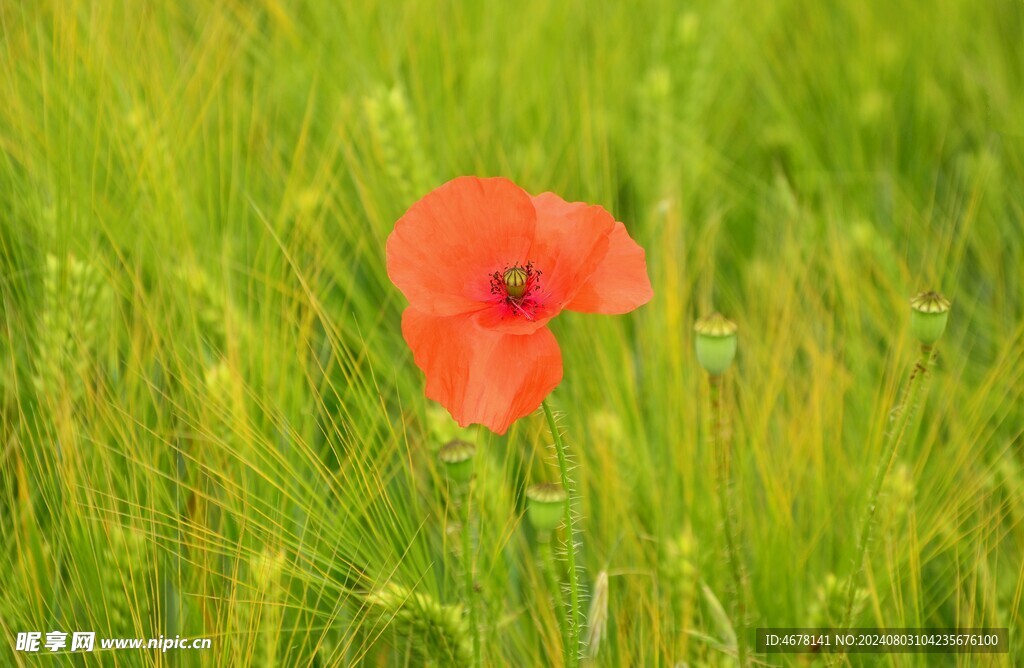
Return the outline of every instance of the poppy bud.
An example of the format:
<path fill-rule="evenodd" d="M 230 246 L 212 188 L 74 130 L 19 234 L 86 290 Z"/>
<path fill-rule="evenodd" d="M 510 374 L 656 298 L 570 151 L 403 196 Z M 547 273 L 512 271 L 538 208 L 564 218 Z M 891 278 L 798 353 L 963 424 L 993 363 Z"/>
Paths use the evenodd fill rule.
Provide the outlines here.
<path fill-rule="evenodd" d="M 946 326 L 951 305 L 948 299 L 936 292 L 930 291 L 921 293 L 911 299 L 911 333 L 925 346 L 930 346 L 937 342 L 942 335 Z"/>
<path fill-rule="evenodd" d="M 695 324 L 696 338 L 696 352 L 699 363 L 711 376 L 718 376 L 725 372 L 730 366 L 735 356 L 737 347 L 736 324 L 717 313 L 700 319 Z"/>
<path fill-rule="evenodd" d="M 532 486 L 526 489 L 527 505 L 527 516 L 534 527 L 539 532 L 546 533 L 554 530 L 560 525 L 564 512 L 564 506 L 567 496 L 563 487 L 556 483 L 545 483 Z"/>
<path fill-rule="evenodd" d="M 503 278 L 508 296 L 514 299 L 519 299 L 525 294 L 529 277 L 528 272 L 523 267 L 515 266 L 504 271 Z"/>
<path fill-rule="evenodd" d="M 458 483 L 466 483 L 470 481 L 473 475 L 473 460 L 476 449 L 475 445 L 466 441 L 458 440 L 452 440 L 442 447 L 437 455 L 445 466 L 448 477 Z"/>

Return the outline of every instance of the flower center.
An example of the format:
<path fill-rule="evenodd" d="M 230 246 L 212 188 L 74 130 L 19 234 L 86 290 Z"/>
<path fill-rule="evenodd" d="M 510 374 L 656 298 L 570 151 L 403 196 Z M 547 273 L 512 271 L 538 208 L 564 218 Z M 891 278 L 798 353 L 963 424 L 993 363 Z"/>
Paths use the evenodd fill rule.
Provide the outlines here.
<path fill-rule="evenodd" d="M 522 298 L 526 291 L 529 278 L 526 269 L 517 265 L 504 271 L 503 278 L 507 295 L 513 299 L 518 299 Z"/>
<path fill-rule="evenodd" d="M 499 304 L 509 315 L 526 317 L 531 320 L 539 307 L 540 293 L 539 279 L 542 273 L 534 268 L 532 262 L 505 267 L 502 271 L 495 271 L 490 277 L 490 291 L 494 298 L 495 303 Z"/>

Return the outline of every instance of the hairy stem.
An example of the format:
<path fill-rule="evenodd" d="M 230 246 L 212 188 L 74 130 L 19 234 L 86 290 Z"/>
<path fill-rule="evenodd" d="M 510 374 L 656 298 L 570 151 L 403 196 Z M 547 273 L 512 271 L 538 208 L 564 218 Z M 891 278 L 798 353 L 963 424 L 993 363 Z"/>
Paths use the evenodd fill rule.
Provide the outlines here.
<path fill-rule="evenodd" d="M 894 462 L 900 445 L 916 410 L 921 392 L 926 380 L 932 355 L 932 346 L 922 345 L 920 358 L 913 368 L 902 398 L 896 407 L 896 419 L 893 428 L 887 432 L 885 444 L 875 472 L 868 498 L 868 505 L 862 520 L 856 550 L 854 569 L 847 584 L 844 608 L 840 626 L 845 627 L 850 624 L 856 595 L 856 585 L 863 571 L 877 515 L 878 501 L 886 478 Z"/>
<path fill-rule="evenodd" d="M 473 652 L 473 665 L 477 667 L 481 666 L 481 646 L 476 613 L 477 608 L 474 581 L 474 561 L 471 542 L 471 513 L 472 483 L 466 483 L 464 492 L 461 535 L 464 578 L 464 598 L 467 609 Z"/>
<path fill-rule="evenodd" d="M 735 591 L 734 601 L 738 659 L 741 668 L 747 666 L 746 598 L 747 576 L 740 552 L 740 539 L 736 511 L 733 501 L 733 491 L 731 469 L 731 444 L 727 434 L 727 427 L 722 406 L 721 389 L 722 381 L 721 376 L 709 376 L 711 415 L 712 422 L 710 431 L 711 445 L 716 459 L 717 487 L 723 520 L 728 562 Z"/>
<path fill-rule="evenodd" d="M 538 557 L 541 563 L 540 565 L 545 575 L 547 585 L 555 605 L 560 632 L 562 636 L 564 645 L 568 646 L 568 639 L 567 635 L 568 629 L 567 611 L 562 596 L 562 590 L 559 582 L 554 554 L 551 545 L 552 537 L 550 533 L 538 537 Z"/>
<path fill-rule="evenodd" d="M 564 506 L 564 516 L 567 538 L 566 554 L 570 589 L 570 608 L 566 626 L 565 642 L 566 665 L 572 667 L 577 666 L 579 658 L 579 641 L 582 623 L 580 606 L 579 577 L 576 568 L 576 544 L 572 506 L 575 494 L 569 471 L 565 447 L 555 421 L 554 416 L 546 400 L 542 404 L 554 442 L 557 454 L 562 486 L 566 492 L 566 500 Z"/>

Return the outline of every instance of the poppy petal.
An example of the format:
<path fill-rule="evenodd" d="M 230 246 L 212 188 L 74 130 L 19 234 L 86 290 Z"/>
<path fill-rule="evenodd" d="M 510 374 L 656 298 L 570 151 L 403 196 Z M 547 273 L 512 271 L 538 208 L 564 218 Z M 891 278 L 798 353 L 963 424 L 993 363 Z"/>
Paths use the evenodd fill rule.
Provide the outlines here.
<path fill-rule="evenodd" d="M 629 312 L 648 302 L 653 296 L 653 290 L 648 276 L 644 249 L 633 240 L 621 222 L 616 222 L 610 237 L 610 243 L 606 255 L 591 276 L 580 288 L 572 300 L 565 308 L 574 311 L 608 314 L 620 314 Z"/>
<path fill-rule="evenodd" d="M 608 252 L 611 234 L 616 224 L 613 216 L 602 207 L 578 202 L 571 203 L 552 193 L 543 193 L 532 198 L 537 214 L 536 236 L 531 256 L 544 273 L 540 284 L 545 305 L 556 314 L 570 303 L 595 272 Z"/>
<path fill-rule="evenodd" d="M 562 379 L 562 361 L 558 344 L 550 330 L 542 328 L 529 335 L 513 335 L 477 326 L 472 318 L 464 315 L 442 317 L 426 314 L 411 307 L 404 311 L 402 319 L 403 336 L 413 352 L 415 364 L 426 374 L 426 396 L 442 404 L 462 427 L 479 422 L 498 434 L 504 434 L 513 421 L 533 412 Z"/>
<path fill-rule="evenodd" d="M 397 222 L 386 243 L 387 274 L 416 310 L 435 315 L 451 315 L 476 311 L 489 306 L 491 274 L 512 262 L 527 262 L 536 227 L 536 214 L 528 194 L 508 179 L 497 178 L 458 177 L 430 192 L 411 206 Z"/>

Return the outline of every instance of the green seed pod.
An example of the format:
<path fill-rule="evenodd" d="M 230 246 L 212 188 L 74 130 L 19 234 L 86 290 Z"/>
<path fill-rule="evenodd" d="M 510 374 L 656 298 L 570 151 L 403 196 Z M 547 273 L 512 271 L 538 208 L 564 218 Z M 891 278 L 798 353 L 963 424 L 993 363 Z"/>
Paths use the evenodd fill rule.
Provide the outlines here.
<path fill-rule="evenodd" d="M 936 292 L 930 291 L 921 293 L 911 299 L 911 332 L 923 345 L 930 346 L 936 343 L 942 335 L 947 323 L 951 304 L 948 299 Z"/>
<path fill-rule="evenodd" d="M 475 445 L 466 441 L 454 440 L 449 442 L 440 449 L 438 456 L 444 465 L 448 476 L 453 481 L 459 483 L 467 483 L 472 479 L 474 470 L 473 461 L 476 450 Z"/>
<path fill-rule="evenodd" d="M 718 312 L 698 320 L 695 326 L 696 335 L 696 352 L 699 363 L 711 376 L 718 376 L 724 373 L 732 364 L 737 348 L 737 326 Z"/>
<path fill-rule="evenodd" d="M 516 266 L 506 270 L 503 275 L 503 279 L 507 290 L 508 296 L 514 299 L 518 299 L 523 297 L 526 291 L 529 277 L 527 270 L 520 266 Z"/>
<path fill-rule="evenodd" d="M 564 506 L 567 496 L 563 487 L 556 483 L 545 483 L 532 486 L 526 489 L 527 505 L 527 515 L 530 521 L 537 531 L 546 533 L 555 530 L 560 524 L 564 514 Z"/>

